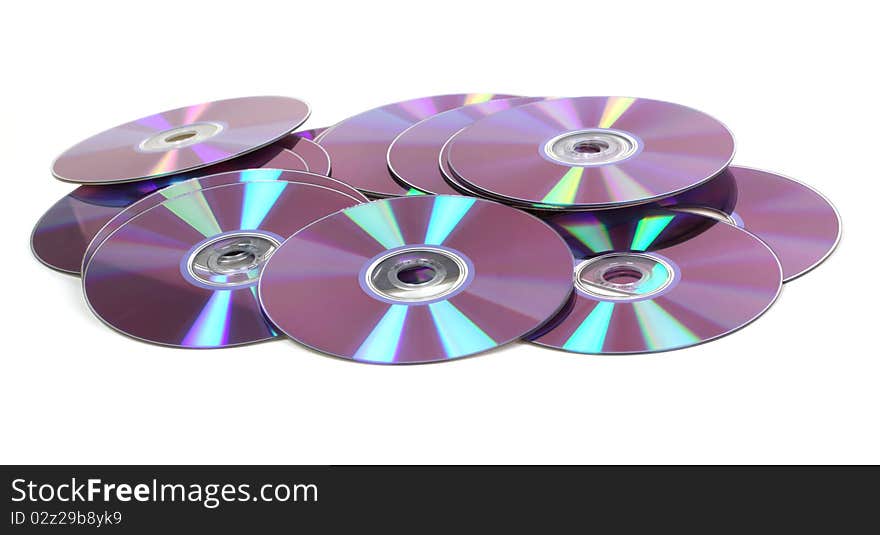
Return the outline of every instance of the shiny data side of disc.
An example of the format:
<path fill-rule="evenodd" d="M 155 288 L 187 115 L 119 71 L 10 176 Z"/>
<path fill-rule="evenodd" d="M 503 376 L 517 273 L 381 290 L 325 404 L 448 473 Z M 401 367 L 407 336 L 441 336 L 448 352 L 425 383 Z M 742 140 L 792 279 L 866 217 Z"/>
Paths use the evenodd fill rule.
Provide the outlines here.
<path fill-rule="evenodd" d="M 527 335 L 556 313 L 571 295 L 571 256 L 564 242 L 551 228 L 530 214 L 496 203 L 468 197 L 466 196 L 416 196 L 379 200 L 339 212 L 313 224 L 288 239 L 268 262 L 259 284 L 260 301 L 273 324 L 294 340 L 324 353 L 361 362 L 389 364 L 443 362 L 489 350 Z M 513 238 L 529 247 L 512 247 L 509 239 Z"/>
<path fill-rule="evenodd" d="M 631 97 L 580 97 L 544 100 L 496 113 L 476 122 L 458 134 L 449 146 L 447 158 L 451 171 L 472 189 L 491 197 L 527 205 L 541 204 L 570 209 L 598 209 L 640 204 L 675 195 L 709 180 L 726 168 L 734 154 L 734 137 L 721 122 L 702 112 L 673 103 Z"/>
<path fill-rule="evenodd" d="M 84 184 L 104 184 L 134 181 L 161 177 L 193 170 L 232 159 L 277 141 L 293 131 L 307 119 L 310 113 L 308 105 L 298 99 L 276 96 L 237 98 L 204 103 L 167 111 L 128 122 L 95 135 L 73 146 L 58 157 L 53 165 L 53 174 L 60 180 Z"/>
<path fill-rule="evenodd" d="M 236 172 L 228 172 L 190 180 L 174 184 L 147 196 L 134 203 L 114 217 L 96 233 L 83 254 L 83 267 L 88 263 L 96 248 L 111 234 L 121 226 L 138 215 L 172 198 L 192 192 L 224 185 L 247 182 L 280 180 L 286 182 L 316 185 L 339 192 L 358 202 L 368 202 L 367 198 L 357 190 L 335 179 L 321 175 L 299 171 L 285 171 L 277 169 L 260 168 Z"/>
<path fill-rule="evenodd" d="M 243 182 L 194 191 L 169 199 L 126 222 L 105 239 L 95 251 L 83 274 L 83 286 L 87 302 L 95 314 L 108 325 L 124 334 L 150 343 L 187 348 L 216 348 L 252 343 L 277 337 L 276 330 L 266 319 L 257 299 L 256 286 L 262 267 L 286 238 L 315 220 L 359 203 L 347 195 L 320 186 L 275 180 Z"/>
<path fill-rule="evenodd" d="M 196 178 L 222 173 L 264 167 L 268 167 L 292 171 L 309 171 L 310 167 L 297 151 L 315 144 L 299 144 L 294 140 L 289 141 L 285 140 L 224 162 L 188 172 L 155 179 L 115 184 L 97 184 L 80 186 L 54 204 L 35 225 L 31 238 L 31 248 L 36 258 L 52 269 L 71 274 L 79 274 L 84 252 L 98 230 L 128 206 L 148 195 L 171 185 Z M 308 159 L 321 170 L 328 165 L 312 151 Z M 296 132 L 287 138 L 301 135 Z M 291 145 L 295 146 L 294 150 L 286 149 Z M 354 192 L 352 187 L 347 190 Z"/>
<path fill-rule="evenodd" d="M 598 354 L 650 353 L 684 348 L 712 340 L 734 332 L 760 317 L 775 300 L 781 288 L 782 273 L 778 260 L 766 244 L 748 232 L 705 216 L 661 210 L 647 210 L 639 217 L 620 217 L 616 214 L 590 213 L 561 214 L 549 222 L 570 245 L 575 259 L 572 272 L 575 294 L 564 310 L 532 336 L 531 340 L 540 345 L 575 353 Z"/>

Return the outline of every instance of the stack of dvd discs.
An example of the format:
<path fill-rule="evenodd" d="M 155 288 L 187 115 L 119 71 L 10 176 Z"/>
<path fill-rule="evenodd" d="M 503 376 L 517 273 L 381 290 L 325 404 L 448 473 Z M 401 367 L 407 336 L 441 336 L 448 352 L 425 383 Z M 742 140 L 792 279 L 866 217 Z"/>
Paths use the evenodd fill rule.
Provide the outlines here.
<path fill-rule="evenodd" d="M 80 185 L 42 216 L 30 238 L 35 256 L 51 268 L 81 276 L 87 303 L 108 326 L 139 340 L 176 347 L 219 348 L 285 337 L 327 354 L 355 361 L 386 364 L 440 362 L 480 353 L 517 340 L 580 354 L 646 353 L 684 348 L 722 337 L 754 321 L 775 302 L 783 284 L 811 270 L 831 254 L 841 234 L 838 214 L 824 197 L 806 185 L 775 173 L 733 165 L 734 137 L 722 123 L 701 111 L 671 103 L 632 97 L 550 98 L 492 94 L 454 94 L 415 99 L 374 108 L 327 128 L 294 132 L 310 115 L 306 103 L 287 97 L 246 97 L 190 106 L 131 121 L 78 143 L 55 160 L 53 175 Z"/>

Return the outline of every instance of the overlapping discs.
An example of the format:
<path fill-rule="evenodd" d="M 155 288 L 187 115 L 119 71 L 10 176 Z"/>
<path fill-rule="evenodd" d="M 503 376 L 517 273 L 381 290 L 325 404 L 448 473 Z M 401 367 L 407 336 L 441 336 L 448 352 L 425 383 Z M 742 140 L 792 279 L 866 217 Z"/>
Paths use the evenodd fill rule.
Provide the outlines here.
<path fill-rule="evenodd" d="M 699 111 L 672 103 L 627 97 L 580 97 L 537 102 L 494 114 L 475 123 L 458 134 L 449 146 L 447 159 L 452 172 L 469 187 L 490 196 L 516 203 L 539 204 L 578 209 L 608 208 L 643 203 L 676 194 L 711 179 L 728 165 L 734 153 L 734 140 L 727 128 L 715 119 Z"/>
<path fill-rule="evenodd" d="M 302 138 L 314 141 L 318 138 L 321 134 L 329 129 L 328 127 L 321 127 L 319 128 L 311 129 L 294 132 L 294 134 Z"/>
<path fill-rule="evenodd" d="M 276 143 L 227 161 L 192 171 L 155 179 L 115 184 L 89 185 L 80 186 L 54 204 L 36 224 L 31 237 L 32 250 L 38 259 L 51 268 L 68 273 L 79 274 L 85 249 L 100 228 L 131 204 L 154 192 L 173 184 L 200 177 L 253 168 L 268 167 L 290 171 L 309 171 L 324 174 L 329 167 L 329 162 L 324 151 L 312 141 L 302 143 L 298 140 L 301 133 L 294 133 Z M 363 197 L 352 188 L 347 187 L 348 193 Z"/>
<path fill-rule="evenodd" d="M 301 171 L 285 171 L 277 169 L 263 168 L 217 174 L 177 183 L 145 197 L 132 204 L 105 224 L 94 236 L 82 256 L 82 264 L 86 265 L 97 247 L 102 243 L 104 239 L 121 226 L 141 213 L 162 203 L 168 199 L 196 191 L 239 182 L 269 181 L 276 180 L 295 183 L 316 185 L 342 193 L 359 202 L 368 202 L 367 198 L 357 190 L 348 185 L 330 177 Z"/>
<path fill-rule="evenodd" d="M 59 156 L 53 166 L 53 174 L 61 180 L 87 184 L 102 184 L 133 181 L 160 177 L 196 169 L 231 159 L 269 144 L 287 135 L 306 120 L 309 114 L 309 107 L 302 101 L 287 97 L 266 96 L 238 98 L 204 103 L 168 111 L 142 118 L 110 129 L 78 143 Z"/>
<path fill-rule="evenodd" d="M 684 348 L 717 338 L 743 327 L 761 315 L 776 299 L 782 285 L 782 273 L 777 258 L 762 241 L 742 229 L 699 215 L 663 210 L 647 210 L 638 217 L 622 217 L 617 214 L 604 212 L 559 214 L 549 220 L 570 246 L 575 258 L 573 276 L 575 295 L 564 311 L 532 337 L 537 344 L 577 353 L 610 354 L 653 352 Z"/>
<path fill-rule="evenodd" d="M 387 166 L 387 151 L 393 140 L 402 132 L 414 124 L 426 118 L 451 109 L 496 99 L 509 98 L 513 95 L 479 94 L 452 94 L 410 100 L 379 107 L 349 118 L 330 128 L 319 136 L 317 140 L 329 153 L 332 164 L 332 176 L 341 178 L 368 195 L 374 197 L 403 196 L 414 192 L 413 188 L 403 186 L 394 179 Z"/>
<path fill-rule="evenodd" d="M 244 182 L 202 189 L 169 199 L 131 219 L 117 229 L 97 247 L 83 274 L 84 291 L 90 307 L 108 325 L 130 336 L 153 343 L 192 348 L 222 347 L 249 343 L 276 337 L 276 332 L 264 316 L 256 296 L 256 282 L 266 261 L 286 238 L 315 220 L 360 202 L 344 194 L 316 185 L 273 180 Z"/>
<path fill-rule="evenodd" d="M 313 131 L 307 131 L 300 133 L 295 133 L 282 138 L 278 143 L 286 148 L 288 152 L 296 155 L 303 160 L 306 165 L 305 171 L 325 175 L 330 174 L 331 164 L 329 156 L 325 149 L 308 137 L 306 137 L 312 135 Z M 273 167 L 286 169 L 289 167 L 272 165 L 270 161 L 269 167 Z"/>
<path fill-rule="evenodd" d="M 777 256 L 782 266 L 784 279 L 787 282 L 802 275 L 815 267 L 831 254 L 839 240 L 840 232 L 840 221 L 837 212 L 827 199 L 815 190 L 795 180 L 775 173 L 739 166 L 731 166 L 726 170 L 724 178 L 735 183 L 736 193 L 735 201 L 730 208 L 720 210 L 730 217 L 704 210 L 705 206 L 699 203 L 681 208 L 686 211 L 702 213 L 728 221 L 753 233 L 767 243 Z"/>
<path fill-rule="evenodd" d="M 427 118 L 413 125 L 396 137 L 389 147 L 387 155 L 387 164 L 389 169 L 397 179 L 405 185 L 430 194 L 461 194 L 449 184 L 440 171 L 439 160 L 441 150 L 449 138 L 465 127 L 489 115 L 518 106 L 542 100 L 539 96 L 528 98 L 511 98 L 495 100 L 459 107 Z"/>
<path fill-rule="evenodd" d="M 488 350 L 526 335 L 554 314 L 571 295 L 571 254 L 559 235 L 535 217 L 503 205 L 464 196 L 413 196 L 375 201 L 348 209 L 312 224 L 287 240 L 266 265 L 259 284 L 260 300 L 270 320 L 289 337 L 323 352 L 358 361 L 377 363 L 416 363 L 445 361 Z"/>

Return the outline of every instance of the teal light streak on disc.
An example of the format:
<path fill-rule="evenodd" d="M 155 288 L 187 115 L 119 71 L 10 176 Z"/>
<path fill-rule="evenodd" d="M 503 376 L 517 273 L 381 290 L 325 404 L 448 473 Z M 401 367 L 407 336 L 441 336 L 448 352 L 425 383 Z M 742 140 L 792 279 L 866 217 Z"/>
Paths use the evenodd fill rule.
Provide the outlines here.
<path fill-rule="evenodd" d="M 287 186 L 288 182 L 282 181 L 275 181 L 273 182 L 250 182 L 245 184 L 242 205 L 240 229 L 245 230 L 258 229 L 269 212 L 275 205 L 279 197 Z"/>
<path fill-rule="evenodd" d="M 428 244 L 441 245 L 475 203 L 476 199 L 467 197 L 441 196 L 435 198 L 424 243 Z"/>
<path fill-rule="evenodd" d="M 394 361 L 408 310 L 408 305 L 391 305 L 352 357 L 357 360 L 378 363 L 390 363 Z"/>
<path fill-rule="evenodd" d="M 405 242 L 389 201 L 378 201 L 368 204 L 360 205 L 342 212 L 370 236 L 387 249 L 403 246 Z"/>
<path fill-rule="evenodd" d="M 562 227 L 580 242 L 589 248 L 592 252 L 602 252 L 609 251 L 613 249 L 610 236 L 606 227 L 598 222 L 594 224 L 566 225 Z"/>
<path fill-rule="evenodd" d="M 241 172 L 239 176 L 239 182 L 264 181 L 277 180 L 283 172 L 282 170 L 274 169 L 250 169 Z"/>
<path fill-rule="evenodd" d="M 647 294 L 659 289 L 668 279 L 669 281 L 670 274 L 668 270 L 664 265 L 657 263 L 652 267 L 649 275 L 638 285 L 638 294 Z"/>
<path fill-rule="evenodd" d="M 449 359 L 486 350 L 494 347 L 498 344 L 456 307 L 447 301 L 441 301 L 428 305 L 439 337 Z"/>
<path fill-rule="evenodd" d="M 614 307 L 614 303 L 605 301 L 597 302 L 596 307 L 592 310 L 564 344 L 563 348 L 567 350 L 585 353 L 601 353 L 608 330 Z"/>
<path fill-rule="evenodd" d="M 193 347 L 217 347 L 222 345 L 227 341 L 231 296 L 232 290 L 222 290 L 214 293 L 201 311 L 183 340 L 183 345 Z"/>
<path fill-rule="evenodd" d="M 631 246 L 631 250 L 638 251 L 645 251 L 650 247 L 659 235 L 675 217 L 674 215 L 658 215 L 656 216 L 648 216 L 640 220 L 637 225 L 633 238 Z"/>

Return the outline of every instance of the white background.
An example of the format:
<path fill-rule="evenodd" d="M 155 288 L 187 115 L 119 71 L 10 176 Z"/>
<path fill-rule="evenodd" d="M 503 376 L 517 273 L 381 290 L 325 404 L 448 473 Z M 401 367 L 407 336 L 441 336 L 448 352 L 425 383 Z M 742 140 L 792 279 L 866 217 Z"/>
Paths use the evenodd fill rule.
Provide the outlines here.
<path fill-rule="evenodd" d="M 877 247 L 878 147 L 877 19 L 865 2 L 839 1 L 831 3 L 713 2 L 442 2 L 154 2 L 18 3 L 6 10 L 0 40 L 3 62 L 1 145 L 4 165 L 3 344 L 0 375 L 1 463 L 880 463 Z M 307 100 L 314 110 L 308 127 L 325 126 L 371 107 L 413 97 L 456 92 L 503 92 L 530 95 L 634 95 L 678 102 L 706 111 L 724 121 L 738 137 L 736 163 L 779 171 L 813 185 L 836 203 L 845 227 L 839 250 L 814 272 L 787 285 L 775 306 L 753 325 L 716 343 L 653 356 L 583 357 L 521 345 L 449 364 L 401 367 L 362 365 L 320 356 L 286 340 L 229 350 L 189 351 L 150 346 L 114 333 L 91 315 L 81 296 L 79 279 L 46 269 L 29 255 L 28 236 L 39 215 L 73 187 L 49 176 L 51 160 L 70 145 L 109 126 L 166 109 L 216 99 L 255 94 L 286 94 Z"/>

